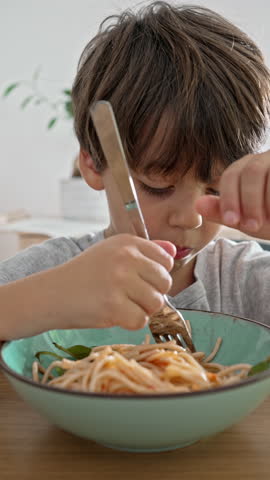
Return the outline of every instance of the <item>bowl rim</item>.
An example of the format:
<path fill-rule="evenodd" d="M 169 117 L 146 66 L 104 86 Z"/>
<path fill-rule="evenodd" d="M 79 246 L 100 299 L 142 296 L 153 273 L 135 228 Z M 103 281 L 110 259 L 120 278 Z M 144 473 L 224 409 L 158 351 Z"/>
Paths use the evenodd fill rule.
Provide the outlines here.
<path fill-rule="evenodd" d="M 246 378 L 236 383 L 217 387 L 209 389 L 190 392 L 143 394 L 118 394 L 95 392 L 89 392 L 75 391 L 64 388 L 61 388 L 44 384 L 38 383 L 25 375 L 19 374 L 9 367 L 6 363 L 3 357 L 3 351 L 6 345 L 17 339 L 0 342 L 0 368 L 9 376 L 13 377 L 22 383 L 25 383 L 35 388 L 55 393 L 73 395 L 73 396 L 108 399 L 113 400 L 124 399 L 128 401 L 134 400 L 157 399 L 157 400 L 206 396 L 206 395 L 219 394 L 228 391 L 246 387 L 251 384 L 263 381 L 270 377 L 270 369 Z M 204 313 L 223 316 L 224 317 L 234 318 L 236 320 L 241 320 L 255 324 L 267 330 L 270 330 L 270 326 L 252 319 L 247 318 L 221 312 L 216 312 L 204 310 L 186 309 L 178 309 L 182 311 Z"/>

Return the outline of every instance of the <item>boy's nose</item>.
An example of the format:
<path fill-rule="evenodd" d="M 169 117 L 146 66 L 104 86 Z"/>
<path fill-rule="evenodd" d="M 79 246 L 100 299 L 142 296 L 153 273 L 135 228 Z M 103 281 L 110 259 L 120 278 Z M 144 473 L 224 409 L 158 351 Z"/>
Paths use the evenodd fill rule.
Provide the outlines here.
<path fill-rule="evenodd" d="M 188 205 L 179 205 L 179 208 L 171 212 L 169 220 L 170 226 L 174 227 L 178 227 L 187 230 L 193 230 L 199 228 L 202 224 L 202 216 L 195 210 L 194 206 Z"/>

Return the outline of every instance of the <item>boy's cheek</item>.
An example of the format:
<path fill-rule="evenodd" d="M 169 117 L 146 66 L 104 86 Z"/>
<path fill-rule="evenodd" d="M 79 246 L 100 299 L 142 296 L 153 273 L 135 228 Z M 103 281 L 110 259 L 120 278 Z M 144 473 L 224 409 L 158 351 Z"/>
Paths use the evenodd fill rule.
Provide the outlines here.
<path fill-rule="evenodd" d="M 199 213 L 204 217 L 208 219 L 213 221 L 217 221 L 218 223 L 222 223 L 222 220 L 220 210 L 220 198 L 216 196 L 212 195 L 204 195 L 199 198 L 196 203 L 196 208 L 198 212 Z"/>

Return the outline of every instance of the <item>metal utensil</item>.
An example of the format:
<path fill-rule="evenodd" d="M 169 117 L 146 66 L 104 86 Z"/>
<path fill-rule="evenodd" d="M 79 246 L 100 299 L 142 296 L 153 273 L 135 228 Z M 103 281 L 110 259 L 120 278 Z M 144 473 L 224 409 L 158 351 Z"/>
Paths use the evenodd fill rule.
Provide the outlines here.
<path fill-rule="evenodd" d="M 129 227 L 132 226 L 133 233 L 144 238 L 149 239 L 148 233 L 146 227 L 137 197 L 136 190 L 128 166 L 122 144 L 116 121 L 112 107 L 110 103 L 106 101 L 99 101 L 91 108 L 91 116 L 104 154 L 120 193 L 123 203 L 128 214 L 130 224 Z M 166 294 L 164 295 L 165 305 L 163 309 L 157 314 L 151 316 L 149 324 L 152 334 L 157 342 L 162 342 L 167 341 L 172 338 L 179 344 L 187 347 L 194 353 L 195 347 L 192 341 L 190 333 L 184 318 L 181 314 L 170 302 Z"/>

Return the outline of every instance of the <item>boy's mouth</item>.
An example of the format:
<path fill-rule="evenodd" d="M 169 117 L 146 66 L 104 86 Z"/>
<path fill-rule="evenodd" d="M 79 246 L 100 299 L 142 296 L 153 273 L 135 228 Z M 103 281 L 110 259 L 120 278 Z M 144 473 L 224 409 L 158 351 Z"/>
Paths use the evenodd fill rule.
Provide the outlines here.
<path fill-rule="evenodd" d="M 175 245 L 177 250 L 174 259 L 177 260 L 187 257 L 191 253 L 193 249 L 189 247 L 183 246 L 185 247 L 182 247 Z"/>

